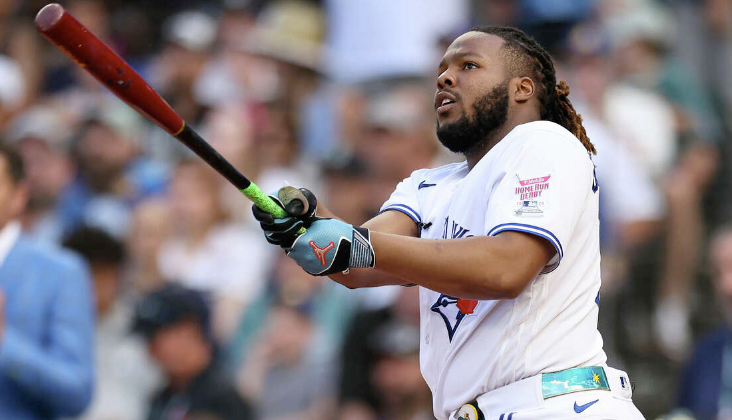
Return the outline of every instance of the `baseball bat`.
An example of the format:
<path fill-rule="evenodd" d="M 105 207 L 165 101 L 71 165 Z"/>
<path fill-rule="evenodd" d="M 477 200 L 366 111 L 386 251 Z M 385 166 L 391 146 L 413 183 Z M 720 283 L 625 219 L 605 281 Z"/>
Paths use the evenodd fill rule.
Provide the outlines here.
<path fill-rule="evenodd" d="M 260 208 L 278 218 L 288 217 L 287 213 L 256 185 L 245 177 L 191 128 L 185 122 L 155 90 L 126 62 L 80 23 L 59 4 L 53 3 L 47 5 L 39 11 L 35 19 L 36 28 L 46 38 L 127 104 L 172 135 L 200 157 L 224 177 Z"/>

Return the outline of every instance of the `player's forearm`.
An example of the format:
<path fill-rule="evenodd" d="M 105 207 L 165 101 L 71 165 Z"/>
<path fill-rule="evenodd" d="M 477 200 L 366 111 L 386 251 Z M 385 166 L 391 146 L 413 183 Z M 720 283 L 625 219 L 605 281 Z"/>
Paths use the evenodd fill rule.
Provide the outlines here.
<path fill-rule="evenodd" d="M 410 283 L 402 279 L 386 273 L 369 269 L 351 269 L 348 274 L 339 273 L 330 275 L 329 278 L 349 288 L 359 288 L 374 287 L 390 285 L 405 285 Z"/>
<path fill-rule="evenodd" d="M 500 299 L 516 297 L 539 272 L 543 265 L 527 264 L 523 254 L 515 251 L 517 245 L 515 236 L 481 237 L 447 240 L 427 240 L 373 232 L 371 238 L 376 257 L 376 270 L 404 279 L 406 283 L 415 283 L 435 291 L 462 298 L 477 299 Z"/>

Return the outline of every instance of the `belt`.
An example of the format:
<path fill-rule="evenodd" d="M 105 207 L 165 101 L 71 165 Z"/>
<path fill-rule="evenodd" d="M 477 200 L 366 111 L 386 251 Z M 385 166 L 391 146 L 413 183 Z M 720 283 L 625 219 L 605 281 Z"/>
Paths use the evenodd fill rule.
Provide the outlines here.
<path fill-rule="evenodd" d="M 484 415 L 479 406 L 491 414 L 539 407 L 545 399 L 577 392 L 601 390 L 612 391 L 626 398 L 630 399 L 632 393 L 627 376 L 624 372 L 615 369 L 598 366 L 590 366 L 566 369 L 558 372 L 546 373 L 523 379 L 513 383 L 478 396 L 476 400 L 463 405 L 455 414 L 455 418 L 466 420 L 481 420 L 485 419 Z"/>
<path fill-rule="evenodd" d="M 581 367 L 567 369 L 562 371 L 542 374 L 542 395 L 544 399 L 558 396 L 570 393 L 593 390 L 603 390 L 610 391 L 610 389 L 605 371 L 603 367 L 595 366 Z"/>

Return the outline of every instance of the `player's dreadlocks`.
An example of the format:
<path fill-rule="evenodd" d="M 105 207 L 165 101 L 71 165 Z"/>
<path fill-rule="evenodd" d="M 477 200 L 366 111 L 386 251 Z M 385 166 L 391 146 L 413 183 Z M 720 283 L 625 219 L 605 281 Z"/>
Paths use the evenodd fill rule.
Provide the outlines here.
<path fill-rule="evenodd" d="M 536 82 L 540 104 L 540 115 L 541 119 L 555 122 L 573 133 L 590 153 L 596 154 L 596 150 L 587 135 L 582 123 L 582 118 L 575 110 L 568 97 L 570 90 L 565 81 L 561 81 L 557 84 L 554 66 L 550 55 L 532 38 L 519 29 L 507 27 L 481 26 L 470 30 L 500 36 L 505 42 L 503 47 L 512 57 L 509 67 L 512 76 L 528 76 Z"/>

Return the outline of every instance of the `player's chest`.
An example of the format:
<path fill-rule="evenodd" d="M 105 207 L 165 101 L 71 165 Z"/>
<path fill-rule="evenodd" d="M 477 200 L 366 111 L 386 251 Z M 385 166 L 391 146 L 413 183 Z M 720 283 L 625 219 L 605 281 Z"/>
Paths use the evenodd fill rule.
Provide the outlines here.
<path fill-rule="evenodd" d="M 485 214 L 491 189 L 484 184 L 471 182 L 467 179 L 461 179 L 436 185 L 432 191 L 419 197 L 422 214 L 423 227 L 420 234 L 422 238 L 431 239 L 457 239 L 484 235 Z"/>

